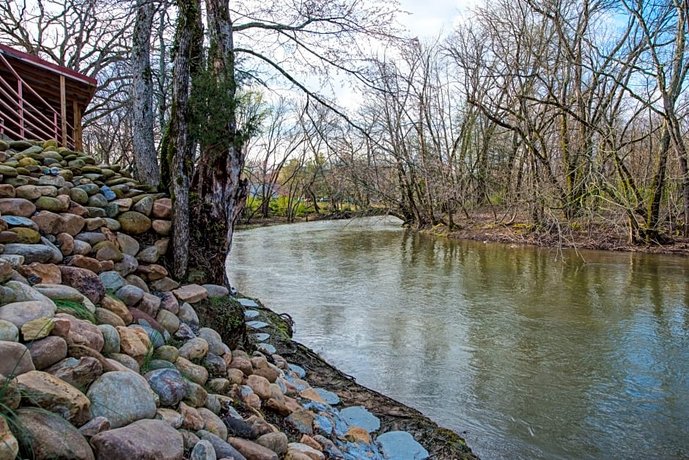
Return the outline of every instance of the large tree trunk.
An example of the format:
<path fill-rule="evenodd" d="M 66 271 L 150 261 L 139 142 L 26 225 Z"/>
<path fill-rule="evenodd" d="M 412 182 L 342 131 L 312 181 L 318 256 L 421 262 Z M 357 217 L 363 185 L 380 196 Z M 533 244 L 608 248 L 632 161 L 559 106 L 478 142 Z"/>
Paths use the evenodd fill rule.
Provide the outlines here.
<path fill-rule="evenodd" d="M 198 230 L 191 233 L 190 261 L 189 270 L 190 280 L 226 285 L 225 260 L 230 250 L 235 223 L 246 201 L 247 181 L 241 178 L 245 158 L 243 136 L 238 132 L 235 110 L 230 110 L 225 114 L 226 118 L 218 126 L 218 120 L 210 120 L 209 125 L 217 126 L 218 133 L 213 133 L 212 139 L 201 139 L 201 155 L 192 186 L 197 195 L 192 206 L 192 217 Z M 234 73 L 234 51 L 231 20 L 227 0 L 206 0 L 206 6 L 210 43 L 208 59 L 208 73 L 214 84 L 214 90 L 223 92 L 214 96 L 234 108 L 236 93 L 236 85 Z"/>
<path fill-rule="evenodd" d="M 169 188 L 174 201 L 173 222 L 173 275 L 179 279 L 185 278 L 189 259 L 190 213 L 189 194 L 191 170 L 195 145 L 189 130 L 189 102 L 191 79 L 194 69 L 200 65 L 201 56 L 202 30 L 200 0 L 178 0 L 179 15 L 176 36 L 177 46 L 173 74 L 173 97 L 170 123 L 163 152 L 164 163 L 169 169 Z"/>
<path fill-rule="evenodd" d="M 137 0 L 137 11 L 134 29 L 131 60 L 133 86 L 132 134 L 135 171 L 135 176 L 140 182 L 158 187 L 160 181 L 160 174 L 154 142 L 153 86 L 150 59 L 150 38 L 155 8 L 152 0 Z"/>

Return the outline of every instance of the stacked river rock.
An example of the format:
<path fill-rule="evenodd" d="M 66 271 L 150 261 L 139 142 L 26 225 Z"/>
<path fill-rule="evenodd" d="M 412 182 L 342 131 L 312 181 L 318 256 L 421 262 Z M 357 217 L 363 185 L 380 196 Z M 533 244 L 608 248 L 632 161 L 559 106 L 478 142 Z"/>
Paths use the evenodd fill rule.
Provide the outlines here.
<path fill-rule="evenodd" d="M 293 459 L 423 459 L 429 455 L 407 432 L 392 432 L 374 436 L 381 426 L 377 418 L 362 407 L 337 408 L 341 402 L 336 394 L 308 385 L 304 370 L 265 348 L 250 354 L 242 350 L 230 350 L 217 331 L 201 326 L 194 304 L 219 300 L 251 305 L 249 299 L 231 299 L 225 286 L 189 284 L 180 287 L 159 261 L 167 253 L 171 213 L 171 200 L 140 185 L 113 166 L 98 166 L 89 156 L 57 147 L 53 142 L 0 142 L 0 403 L 0 460 L 19 458 L 108 459 Z"/>

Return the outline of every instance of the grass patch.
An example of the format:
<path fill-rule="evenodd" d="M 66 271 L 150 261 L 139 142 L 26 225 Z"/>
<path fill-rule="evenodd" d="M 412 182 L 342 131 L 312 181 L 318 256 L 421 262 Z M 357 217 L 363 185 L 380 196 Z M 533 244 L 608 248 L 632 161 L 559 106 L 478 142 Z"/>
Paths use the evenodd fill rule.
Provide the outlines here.
<path fill-rule="evenodd" d="M 53 300 L 57 308 L 57 313 L 66 313 L 71 315 L 77 318 L 89 321 L 95 324 L 96 322 L 95 315 L 90 311 L 80 302 L 71 300 L 61 299 Z"/>

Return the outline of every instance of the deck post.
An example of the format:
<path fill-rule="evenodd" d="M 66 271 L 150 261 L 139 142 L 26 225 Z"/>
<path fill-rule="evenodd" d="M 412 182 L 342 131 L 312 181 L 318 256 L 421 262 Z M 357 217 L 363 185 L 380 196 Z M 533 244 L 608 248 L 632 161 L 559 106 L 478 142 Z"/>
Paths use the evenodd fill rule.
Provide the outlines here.
<path fill-rule="evenodd" d="M 63 147 L 67 147 L 67 118 L 66 95 L 66 88 L 65 79 L 64 75 L 60 75 L 60 94 L 61 116 L 61 120 L 62 140 L 61 144 Z"/>

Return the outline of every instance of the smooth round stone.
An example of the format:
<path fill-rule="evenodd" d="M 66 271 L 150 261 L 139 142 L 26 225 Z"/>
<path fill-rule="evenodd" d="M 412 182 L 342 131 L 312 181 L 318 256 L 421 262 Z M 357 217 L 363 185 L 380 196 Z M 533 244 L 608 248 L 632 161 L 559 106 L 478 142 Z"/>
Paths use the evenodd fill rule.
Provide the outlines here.
<path fill-rule="evenodd" d="M 81 188 L 75 187 L 70 190 L 70 198 L 77 203 L 81 205 L 87 205 L 89 198 L 87 192 Z"/>
<path fill-rule="evenodd" d="M 199 330 L 197 336 L 207 341 L 208 347 L 208 351 L 217 355 L 221 355 L 224 354 L 225 348 L 221 337 L 219 333 L 213 329 L 204 327 Z"/>
<path fill-rule="evenodd" d="M 120 337 L 116 329 L 113 325 L 109 324 L 101 324 L 97 326 L 103 334 L 104 344 L 102 351 L 103 355 L 104 354 L 120 353 Z"/>
<path fill-rule="evenodd" d="M 153 359 L 148 362 L 148 366 L 147 367 L 149 371 L 151 371 L 159 369 L 173 369 L 177 370 L 173 363 L 170 362 L 165 360 L 159 359 Z"/>
<path fill-rule="evenodd" d="M 99 274 L 98 276 L 106 290 L 111 292 L 115 292 L 127 284 L 126 280 L 116 271 L 107 271 Z"/>
<path fill-rule="evenodd" d="M 123 231 L 130 234 L 137 235 L 144 233 L 150 229 L 152 224 L 150 219 L 144 214 L 134 211 L 128 211 L 119 215 L 117 220 L 120 222 Z"/>
<path fill-rule="evenodd" d="M 23 227 L 32 228 L 36 229 L 37 227 L 36 223 L 32 220 L 28 218 L 19 216 L 4 215 L 0 217 L 0 218 L 11 227 Z"/>
<path fill-rule="evenodd" d="M 294 372 L 297 376 L 298 378 L 302 379 L 306 377 L 306 370 L 302 367 L 298 365 L 294 364 L 289 364 L 288 366 L 290 371 Z"/>
<path fill-rule="evenodd" d="M 17 342 L 19 335 L 19 331 L 17 327 L 11 322 L 4 320 L 0 320 L 0 341 Z"/>
<path fill-rule="evenodd" d="M 410 433 L 401 431 L 391 431 L 383 434 L 377 437 L 376 442 L 380 447 L 380 450 L 385 460 L 424 460 L 429 458 L 429 452 L 415 440 Z"/>
<path fill-rule="evenodd" d="M 140 375 L 127 371 L 107 372 L 101 376 L 90 386 L 87 395 L 91 402 L 91 413 L 93 417 L 103 416 L 110 420 L 112 428 L 116 428 L 127 425 L 137 420 L 155 417 L 156 411 L 155 399 L 147 381 Z"/>
<path fill-rule="evenodd" d="M 45 410 L 33 408 L 20 408 L 16 414 L 16 424 L 20 426 L 24 436 L 19 437 L 24 451 L 33 453 L 31 458 L 44 460 L 51 459 L 68 459 L 93 460 L 94 456 L 90 446 L 82 434 L 70 423 L 59 415 Z"/>
<path fill-rule="evenodd" d="M 181 373 L 176 369 L 158 369 L 147 373 L 145 377 L 153 391 L 159 396 L 160 404 L 164 406 L 173 407 L 177 405 L 185 396 L 187 392 L 187 384 Z"/>
<path fill-rule="evenodd" d="M 153 356 L 156 358 L 174 363 L 177 359 L 179 357 L 179 353 L 177 349 L 173 346 L 169 345 L 165 345 L 156 349 Z"/>
<path fill-rule="evenodd" d="M 116 292 L 116 296 L 126 304 L 127 306 L 132 307 L 141 300 L 145 292 L 141 288 L 131 285 L 125 285 Z"/>
<path fill-rule="evenodd" d="M 191 452 L 190 456 L 190 460 L 216 460 L 217 456 L 214 447 L 209 441 L 201 440 L 195 444 Z"/>
<path fill-rule="evenodd" d="M 98 459 L 104 460 L 147 459 L 182 460 L 184 456 L 184 437 L 164 420 L 139 420 L 125 427 L 110 430 L 99 433 L 92 438 L 91 442 Z"/>
<path fill-rule="evenodd" d="M 44 317 L 52 318 L 55 314 L 56 308 L 54 303 L 48 299 L 47 301 L 27 301 L 10 303 L 0 307 L 0 319 L 11 322 L 19 328 L 29 321 Z"/>
<path fill-rule="evenodd" d="M 209 345 L 207 341 L 203 338 L 197 337 L 186 342 L 179 350 L 179 355 L 187 359 L 192 360 L 200 359 L 206 356 L 209 350 Z"/>

